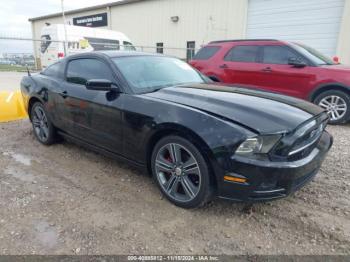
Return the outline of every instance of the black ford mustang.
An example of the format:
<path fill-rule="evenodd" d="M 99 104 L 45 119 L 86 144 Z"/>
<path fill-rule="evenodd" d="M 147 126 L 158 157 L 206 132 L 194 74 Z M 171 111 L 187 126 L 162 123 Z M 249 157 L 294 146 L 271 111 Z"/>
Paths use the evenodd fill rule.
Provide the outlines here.
<path fill-rule="evenodd" d="M 85 145 L 108 155 L 121 158 L 148 169 L 153 175 L 161 191 L 170 201 L 179 206 L 188 208 L 202 205 L 215 196 L 227 199 L 246 201 L 269 200 L 286 196 L 299 188 L 312 179 L 319 169 L 326 154 L 332 144 L 332 138 L 325 130 L 328 119 L 327 114 L 318 107 L 305 101 L 270 93 L 220 85 L 214 85 L 205 77 L 180 60 L 164 56 L 133 52 L 96 52 L 70 56 L 51 66 L 39 74 L 24 77 L 21 83 L 21 89 L 33 127 L 35 135 L 40 142 L 47 145 L 54 143 L 58 135 Z"/>

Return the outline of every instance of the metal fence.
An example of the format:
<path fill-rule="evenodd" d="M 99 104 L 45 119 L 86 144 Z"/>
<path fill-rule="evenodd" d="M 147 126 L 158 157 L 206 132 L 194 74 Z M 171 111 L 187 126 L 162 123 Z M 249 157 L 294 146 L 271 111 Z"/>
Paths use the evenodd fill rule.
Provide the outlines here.
<path fill-rule="evenodd" d="M 188 61 L 192 59 L 197 50 L 193 48 L 183 48 L 164 46 L 153 46 L 122 44 L 115 40 L 99 39 L 75 41 L 67 41 L 67 42 L 48 39 L 38 39 L 14 37 L 0 37 L 0 71 L 17 71 L 26 70 L 28 66 L 31 70 L 39 70 L 60 59 L 69 55 L 91 51 L 113 50 L 118 51 L 136 51 L 152 53 L 158 53 L 179 58 L 185 61 Z M 50 52 L 49 62 L 47 57 Z"/>

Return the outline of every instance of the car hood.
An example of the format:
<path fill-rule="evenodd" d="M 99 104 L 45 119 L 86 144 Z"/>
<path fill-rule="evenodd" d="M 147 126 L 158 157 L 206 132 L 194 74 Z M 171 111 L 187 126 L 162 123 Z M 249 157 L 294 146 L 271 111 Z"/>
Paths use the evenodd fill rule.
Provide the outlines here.
<path fill-rule="evenodd" d="M 173 87 L 164 88 L 152 93 L 145 94 L 146 96 L 175 103 L 183 105 L 200 110 L 220 118 L 234 122 L 262 134 L 270 134 L 290 132 L 304 122 L 323 112 L 320 108 L 308 102 L 302 100 L 273 93 L 236 87 L 218 85 L 202 84 L 193 84 L 189 85 L 184 85 Z"/>

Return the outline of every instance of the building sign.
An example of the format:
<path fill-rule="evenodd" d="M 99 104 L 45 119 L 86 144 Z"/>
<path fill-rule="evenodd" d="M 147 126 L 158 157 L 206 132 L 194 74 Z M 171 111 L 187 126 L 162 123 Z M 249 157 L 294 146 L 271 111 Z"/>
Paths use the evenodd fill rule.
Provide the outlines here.
<path fill-rule="evenodd" d="M 86 16 L 81 17 L 73 18 L 73 25 L 79 26 L 92 27 L 98 27 L 107 26 L 108 24 L 107 17 L 107 13 L 100 13 L 102 14 L 98 14 Z"/>

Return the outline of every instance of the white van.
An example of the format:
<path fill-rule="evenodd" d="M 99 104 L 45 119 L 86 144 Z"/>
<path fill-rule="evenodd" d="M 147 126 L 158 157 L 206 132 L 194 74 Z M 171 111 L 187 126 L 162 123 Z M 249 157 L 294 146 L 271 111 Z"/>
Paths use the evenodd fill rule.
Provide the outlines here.
<path fill-rule="evenodd" d="M 67 40 L 66 47 L 66 55 L 75 54 L 85 52 L 103 50 L 135 50 L 135 48 L 128 37 L 124 34 L 120 32 L 104 29 L 100 29 L 78 26 L 66 25 Z M 51 64 L 64 57 L 65 55 L 64 45 L 65 35 L 64 24 L 54 24 L 43 27 L 41 33 L 41 47 L 40 45 L 41 63 L 42 67 L 46 67 Z"/>

